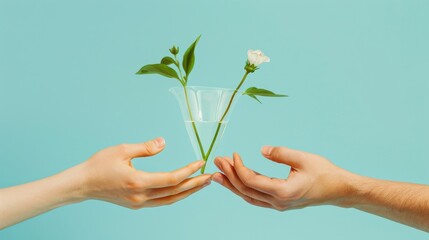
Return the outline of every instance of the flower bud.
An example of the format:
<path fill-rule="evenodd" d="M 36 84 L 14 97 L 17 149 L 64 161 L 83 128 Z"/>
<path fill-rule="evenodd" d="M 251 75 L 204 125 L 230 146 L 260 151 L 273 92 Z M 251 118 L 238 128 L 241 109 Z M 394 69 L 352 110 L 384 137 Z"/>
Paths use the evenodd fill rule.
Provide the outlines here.
<path fill-rule="evenodd" d="M 174 55 L 177 55 L 179 52 L 179 48 L 175 46 L 174 46 L 168 50 Z"/>

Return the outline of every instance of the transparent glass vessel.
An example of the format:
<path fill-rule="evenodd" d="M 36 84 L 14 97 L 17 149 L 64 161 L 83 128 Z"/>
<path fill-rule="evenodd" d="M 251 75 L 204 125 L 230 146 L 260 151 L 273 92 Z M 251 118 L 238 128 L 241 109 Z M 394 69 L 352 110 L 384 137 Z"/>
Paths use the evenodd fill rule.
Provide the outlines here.
<path fill-rule="evenodd" d="M 226 127 L 234 105 L 240 95 L 239 93 L 235 94 L 233 101 L 231 103 L 231 98 L 236 90 L 232 89 L 192 86 L 185 87 L 174 87 L 169 90 L 176 98 L 179 104 L 188 134 L 197 159 L 204 159 L 210 163 L 215 155 L 216 148 L 219 144 Z"/>

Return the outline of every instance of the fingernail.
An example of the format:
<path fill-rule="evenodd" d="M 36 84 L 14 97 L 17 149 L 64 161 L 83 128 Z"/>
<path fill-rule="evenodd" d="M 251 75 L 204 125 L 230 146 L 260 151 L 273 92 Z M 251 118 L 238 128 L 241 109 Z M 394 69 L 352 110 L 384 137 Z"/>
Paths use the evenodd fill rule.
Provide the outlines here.
<path fill-rule="evenodd" d="M 262 153 L 262 154 L 266 155 L 270 155 L 272 151 L 273 147 L 269 146 L 264 146 L 261 151 Z"/>
<path fill-rule="evenodd" d="M 223 183 L 223 177 L 219 175 L 221 174 L 216 174 L 213 176 L 213 180 L 218 183 L 221 184 Z"/>
<path fill-rule="evenodd" d="M 165 141 L 164 138 L 160 137 L 158 138 L 157 138 L 154 140 L 157 147 L 160 148 L 164 146 L 165 145 Z"/>

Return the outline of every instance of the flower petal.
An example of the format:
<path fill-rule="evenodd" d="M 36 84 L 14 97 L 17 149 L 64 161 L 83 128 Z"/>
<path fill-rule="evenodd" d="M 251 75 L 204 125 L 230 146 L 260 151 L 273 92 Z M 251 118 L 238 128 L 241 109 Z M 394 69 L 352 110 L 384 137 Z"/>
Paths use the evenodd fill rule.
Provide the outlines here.
<path fill-rule="evenodd" d="M 249 63 L 254 65 L 257 66 L 261 64 L 262 63 L 266 62 L 270 62 L 270 61 L 269 57 L 265 56 L 263 52 L 260 50 L 250 50 L 252 49 L 248 50 L 248 59 Z"/>

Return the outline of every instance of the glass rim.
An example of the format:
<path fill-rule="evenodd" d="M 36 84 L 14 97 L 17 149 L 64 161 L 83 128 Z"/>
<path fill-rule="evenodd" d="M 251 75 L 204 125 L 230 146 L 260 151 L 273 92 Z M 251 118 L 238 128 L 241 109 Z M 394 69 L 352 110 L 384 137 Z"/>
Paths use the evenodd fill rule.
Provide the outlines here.
<path fill-rule="evenodd" d="M 235 90 L 236 89 L 225 88 L 217 87 L 199 86 L 186 86 L 186 88 L 190 89 L 190 88 L 194 89 L 209 90 L 219 90 L 223 91 L 234 92 Z M 173 87 L 169 88 L 169 91 L 172 92 L 177 89 L 182 89 L 185 87 L 181 86 L 175 86 L 177 87 Z M 240 91 L 236 91 L 241 93 L 243 93 Z"/>

